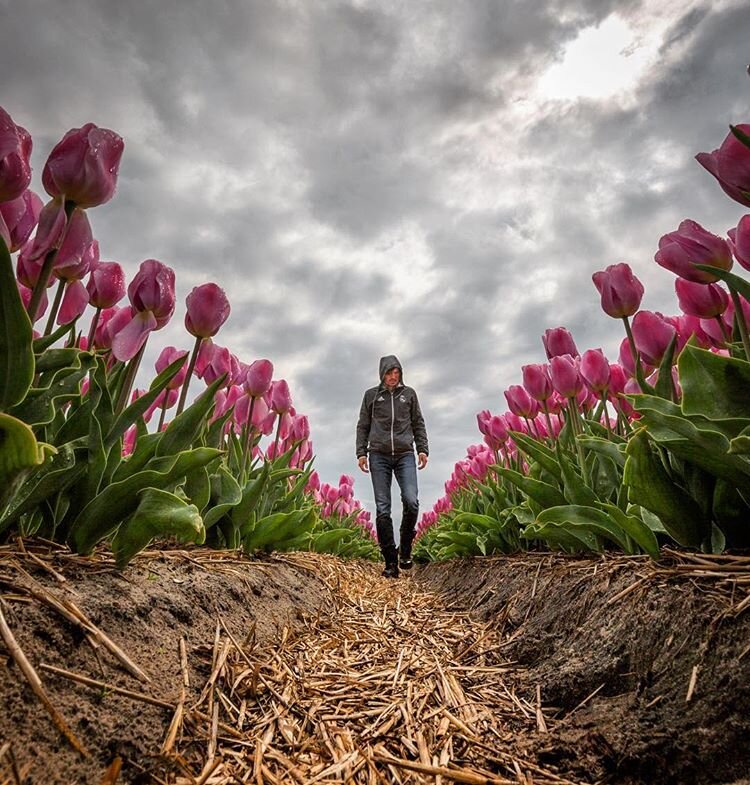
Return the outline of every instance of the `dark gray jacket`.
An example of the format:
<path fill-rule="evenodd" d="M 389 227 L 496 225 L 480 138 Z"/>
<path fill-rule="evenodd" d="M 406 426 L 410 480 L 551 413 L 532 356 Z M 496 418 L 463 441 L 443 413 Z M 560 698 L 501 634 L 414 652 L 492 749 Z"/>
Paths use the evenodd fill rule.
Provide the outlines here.
<path fill-rule="evenodd" d="M 413 452 L 415 443 L 418 453 L 429 454 L 426 429 L 416 393 L 413 388 L 403 385 L 403 368 L 395 355 L 381 357 L 379 372 L 381 384 L 365 391 L 360 411 L 356 434 L 356 452 L 357 458 L 367 455 L 369 451 L 394 455 Z M 391 393 L 382 382 L 386 372 L 396 366 L 401 372 L 401 382 Z"/>

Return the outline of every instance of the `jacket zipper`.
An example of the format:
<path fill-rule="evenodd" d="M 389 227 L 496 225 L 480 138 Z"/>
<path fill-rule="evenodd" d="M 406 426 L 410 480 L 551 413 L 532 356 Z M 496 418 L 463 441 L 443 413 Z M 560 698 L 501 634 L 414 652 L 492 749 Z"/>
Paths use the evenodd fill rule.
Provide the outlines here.
<path fill-rule="evenodd" d="M 394 404 L 394 394 L 395 393 L 391 392 L 391 438 L 392 456 L 396 455 L 395 454 L 394 433 L 394 421 L 395 417 Z"/>

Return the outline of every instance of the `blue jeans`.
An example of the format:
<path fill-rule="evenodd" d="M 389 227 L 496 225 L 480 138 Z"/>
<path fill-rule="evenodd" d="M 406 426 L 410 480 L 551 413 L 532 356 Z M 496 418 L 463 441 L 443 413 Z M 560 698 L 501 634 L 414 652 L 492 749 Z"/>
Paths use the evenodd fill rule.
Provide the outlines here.
<path fill-rule="evenodd" d="M 393 524 L 391 514 L 391 493 L 392 479 L 394 475 L 401 491 L 402 513 L 400 531 L 400 547 L 402 559 L 410 559 L 419 509 L 416 462 L 414 452 L 392 455 L 387 453 L 371 452 L 369 456 L 369 463 L 376 507 L 376 525 L 379 545 L 386 564 L 396 564 L 398 551 L 395 546 Z"/>

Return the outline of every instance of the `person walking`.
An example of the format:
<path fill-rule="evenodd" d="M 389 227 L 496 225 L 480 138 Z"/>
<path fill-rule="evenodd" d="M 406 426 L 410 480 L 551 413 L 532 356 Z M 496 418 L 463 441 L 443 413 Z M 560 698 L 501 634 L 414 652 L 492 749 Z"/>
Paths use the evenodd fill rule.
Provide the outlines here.
<path fill-rule="evenodd" d="M 411 555 L 418 514 L 418 490 L 416 466 L 421 470 L 427 465 L 429 452 L 426 428 L 416 393 L 413 388 L 404 385 L 402 365 L 394 354 L 380 358 L 379 369 L 380 384 L 367 390 L 363 398 L 356 430 L 356 454 L 360 470 L 371 473 L 376 509 L 376 525 L 378 541 L 385 563 L 384 576 L 396 579 L 399 575 L 399 568 L 409 570 L 413 565 Z M 393 522 L 391 515 L 391 487 L 394 474 L 401 491 L 402 509 L 399 549 L 395 546 Z M 415 445 L 418 458 L 415 462 Z"/>

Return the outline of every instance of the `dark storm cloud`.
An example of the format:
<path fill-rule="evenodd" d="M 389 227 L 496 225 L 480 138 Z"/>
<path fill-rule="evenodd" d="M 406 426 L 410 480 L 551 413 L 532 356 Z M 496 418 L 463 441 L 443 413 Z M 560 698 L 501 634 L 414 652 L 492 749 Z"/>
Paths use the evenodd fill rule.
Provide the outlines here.
<path fill-rule="evenodd" d="M 213 279 L 226 288 L 233 313 L 217 339 L 247 361 L 266 355 L 291 385 L 297 409 L 310 415 L 319 471 L 329 481 L 354 470 L 354 426 L 363 390 L 376 382 L 378 357 L 395 351 L 420 395 L 431 439 L 432 463 L 421 475 L 423 508 L 430 507 L 466 446 L 479 440 L 474 415 L 481 408 L 504 411 L 503 389 L 520 381 L 520 365 L 544 360 L 540 336 L 548 326 L 566 325 L 582 349 L 600 345 L 614 360 L 621 326 L 601 312 L 591 273 L 617 261 L 629 261 L 646 285 L 645 307 L 674 313 L 673 277 L 652 262 L 658 238 L 688 216 L 721 233 L 743 214 L 693 160 L 694 153 L 720 145 L 729 123 L 748 118 L 750 87 L 745 71 L 750 15 L 744 2 L 673 4 L 611 0 L 362 2 L 176 2 L 105 3 L 94 0 L 27 0 L 22 3 L 0 2 L 0 63 L 4 75 L 2 104 L 34 137 L 35 186 L 48 150 L 68 128 L 91 121 L 120 131 L 126 143 L 117 196 L 90 215 L 104 258 L 121 261 L 132 276 L 141 260 L 152 256 L 176 268 L 179 306 L 174 322 L 154 337 L 154 346 L 190 344 L 182 328 L 185 296 L 193 286 Z M 537 81 L 582 31 L 616 14 L 645 34 L 664 13 L 671 15 L 656 59 L 629 97 L 544 101 L 535 96 Z M 357 493 L 372 507 L 368 478 L 358 474 Z"/>

